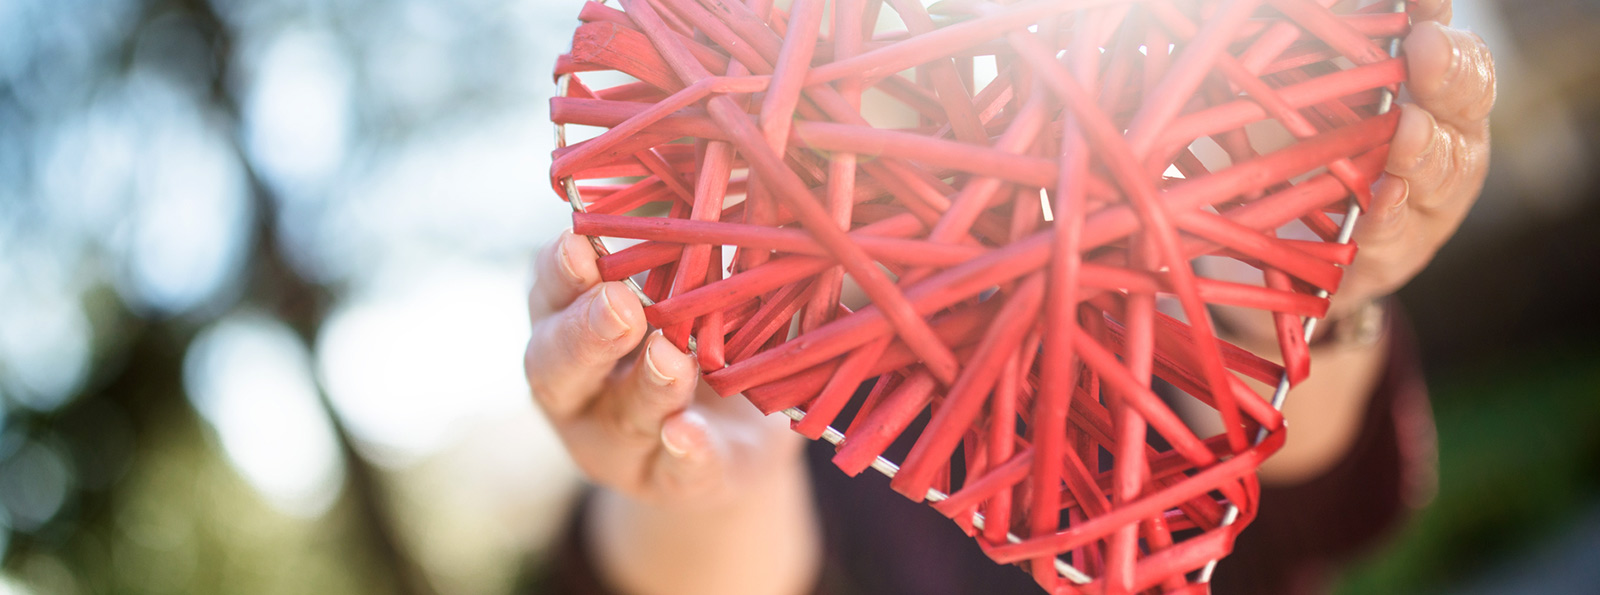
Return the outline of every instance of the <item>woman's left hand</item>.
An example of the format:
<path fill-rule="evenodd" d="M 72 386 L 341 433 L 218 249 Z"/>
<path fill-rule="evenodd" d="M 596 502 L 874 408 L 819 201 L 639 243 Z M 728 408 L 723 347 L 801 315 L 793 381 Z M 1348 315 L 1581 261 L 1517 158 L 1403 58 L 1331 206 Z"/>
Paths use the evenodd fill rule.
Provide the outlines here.
<path fill-rule="evenodd" d="M 1371 206 L 1358 222 L 1353 238 L 1360 248 L 1335 295 L 1327 319 L 1338 320 L 1399 289 L 1432 261 L 1439 248 L 1454 234 L 1483 187 L 1489 164 L 1489 117 L 1496 95 L 1494 66 L 1490 52 L 1478 35 L 1449 27 L 1451 0 L 1422 0 L 1412 5 L 1413 32 L 1402 42 L 1411 78 L 1406 85 L 1412 100 L 1397 106 L 1401 113 L 1385 171 L 1374 186 Z M 1387 346 L 1384 342 L 1343 344 L 1335 340 L 1317 354 L 1311 375 L 1297 386 L 1295 397 L 1288 400 L 1283 412 L 1293 427 L 1288 443 L 1259 469 L 1263 481 L 1291 486 L 1319 476 L 1342 458 L 1358 435 L 1367 403 L 1386 364 Z M 1227 339 L 1264 353 L 1275 353 L 1272 318 L 1259 311 L 1217 308 L 1218 321 L 1234 333 Z"/>
<path fill-rule="evenodd" d="M 1448 27 L 1452 11 L 1451 0 L 1421 0 L 1411 8 L 1415 28 L 1402 44 L 1411 76 L 1407 85 L 1413 102 L 1398 105 L 1402 112 L 1385 171 L 1374 186 L 1372 203 L 1356 227 L 1354 238 L 1360 250 L 1337 293 L 1329 318 L 1336 318 L 1369 301 L 1398 290 L 1430 262 L 1439 248 L 1452 236 L 1480 194 L 1488 169 L 1490 151 L 1488 118 L 1497 94 L 1493 57 L 1481 38 L 1473 33 Z"/>

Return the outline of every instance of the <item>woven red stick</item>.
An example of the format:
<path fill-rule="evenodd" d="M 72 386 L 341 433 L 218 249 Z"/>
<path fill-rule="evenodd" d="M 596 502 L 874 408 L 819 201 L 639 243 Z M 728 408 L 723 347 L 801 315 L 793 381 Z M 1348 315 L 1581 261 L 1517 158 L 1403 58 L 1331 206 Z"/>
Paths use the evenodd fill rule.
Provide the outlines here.
<path fill-rule="evenodd" d="M 638 284 L 648 318 L 678 344 L 696 348 L 707 382 L 723 394 L 743 393 L 761 411 L 788 413 L 800 433 L 840 445 L 834 463 L 851 475 L 872 467 L 892 476 L 894 489 L 955 519 L 998 562 L 1024 564 L 1051 593 L 1197 593 L 1258 507 L 1254 470 L 1285 440 L 1283 417 L 1242 379 L 1290 386 L 1306 378 L 1311 364 L 1302 321 L 1323 316 L 1355 248 L 1334 241 L 1352 225 L 1384 163 L 1397 116 L 1385 112 L 1406 71 L 1384 48 L 1409 27 L 1394 1 L 1337 13 L 1332 0 L 947 0 L 928 8 L 916 0 L 797 0 L 781 11 L 768 0 L 621 0 L 621 10 L 592 2 L 556 72 L 565 85 L 550 112 L 564 134 L 551 169 L 556 188 L 575 206 L 574 230 L 587 236 L 637 241 L 600 259 L 602 277 Z M 1269 311 L 1275 322 L 1282 366 L 1217 339 L 1211 305 Z M 1198 437 L 1152 388 L 1157 377 L 1212 409 L 1224 432 Z M 1192 263 L 1201 256 L 1234 259 L 1262 272 L 1258 282 L 1205 277 Z M 603 128 L 599 135 L 568 145 L 568 124 Z M 915 439 L 896 461 L 885 451 L 906 432 Z M 840 304 L 854 283 L 870 302 Z M 880 21 L 905 23 L 905 31 L 878 31 Z"/>

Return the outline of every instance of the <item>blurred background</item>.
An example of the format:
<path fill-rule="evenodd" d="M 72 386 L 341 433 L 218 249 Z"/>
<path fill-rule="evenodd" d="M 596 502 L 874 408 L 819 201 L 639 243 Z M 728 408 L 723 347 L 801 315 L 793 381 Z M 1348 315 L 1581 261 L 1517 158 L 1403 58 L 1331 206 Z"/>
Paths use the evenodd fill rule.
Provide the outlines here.
<path fill-rule="evenodd" d="M 532 252 L 570 221 L 548 186 L 550 68 L 568 41 L 581 0 L 0 0 L 0 595 L 128 593 L 526 593 L 578 486 L 575 473 L 526 396 L 519 365 L 527 324 L 522 304 Z M 1600 10 L 1598 0 L 1457 1 L 1458 24 L 1482 33 L 1497 51 L 1502 83 L 1490 187 L 1459 236 L 1402 296 L 1422 337 L 1438 423 L 1442 475 L 1436 499 L 1388 547 L 1354 563 L 1345 580 L 1346 593 L 1593 593 L 1600 582 L 1600 232 L 1595 168 L 1600 129 Z"/>

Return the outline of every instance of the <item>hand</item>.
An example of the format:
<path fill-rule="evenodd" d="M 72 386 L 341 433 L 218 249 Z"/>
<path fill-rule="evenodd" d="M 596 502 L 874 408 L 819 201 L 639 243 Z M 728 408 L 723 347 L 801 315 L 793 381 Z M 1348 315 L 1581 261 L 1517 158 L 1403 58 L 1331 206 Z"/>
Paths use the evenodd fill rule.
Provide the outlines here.
<path fill-rule="evenodd" d="M 1355 229 L 1354 239 L 1360 249 L 1337 294 L 1330 317 L 1338 317 L 1364 302 L 1397 291 L 1429 263 L 1439 248 L 1452 236 L 1480 194 L 1487 173 L 1490 153 L 1488 117 L 1496 97 L 1496 81 L 1491 53 L 1478 35 L 1448 27 L 1452 12 L 1451 0 L 1422 0 L 1412 7 L 1414 31 L 1402 42 L 1411 77 L 1407 87 L 1414 102 L 1398 105 L 1402 112 L 1384 175 L 1374 184 L 1373 201 Z"/>
<path fill-rule="evenodd" d="M 1412 6 L 1413 32 L 1402 42 L 1411 78 L 1406 86 L 1413 101 L 1396 106 L 1402 111 L 1384 173 L 1374 185 L 1371 206 L 1358 222 L 1353 238 L 1360 248 L 1331 304 L 1328 319 L 1340 319 L 1366 303 L 1396 291 L 1422 270 L 1454 233 L 1482 190 L 1489 159 L 1489 115 L 1496 95 L 1493 59 L 1481 39 L 1471 33 L 1448 28 L 1452 8 L 1450 0 L 1421 0 Z M 1264 482 L 1292 486 L 1322 475 L 1342 458 L 1359 433 L 1369 397 L 1384 369 L 1387 345 L 1381 343 L 1350 348 L 1328 348 L 1317 354 L 1310 377 L 1297 386 L 1283 411 L 1292 428 L 1286 445 L 1259 469 Z M 1228 339 L 1263 354 L 1274 354 L 1272 318 L 1259 311 L 1217 308 L 1218 319 L 1234 333 Z"/>
<path fill-rule="evenodd" d="M 781 416 L 764 417 L 741 397 L 720 398 L 700 383 L 696 362 L 656 332 L 649 332 L 640 301 L 620 282 L 601 283 L 592 246 L 569 231 L 541 252 L 535 265 L 538 279 L 528 298 L 533 330 L 525 356 L 527 378 L 534 395 L 580 469 L 599 487 L 582 525 L 594 566 L 613 590 L 634 595 L 693 593 L 704 595 L 795 595 L 811 589 L 821 565 L 821 534 L 800 449 L 804 441 Z M 774 568 L 770 560 L 786 560 Z"/>
<path fill-rule="evenodd" d="M 1332 300 L 1326 319 L 1338 320 L 1373 300 L 1395 292 L 1421 271 L 1454 233 L 1479 196 L 1487 173 L 1490 153 L 1488 117 L 1495 100 L 1496 88 L 1493 58 L 1481 39 L 1472 33 L 1447 27 L 1452 11 L 1451 0 L 1420 0 L 1410 9 L 1415 28 L 1402 44 L 1411 78 L 1405 87 L 1413 100 L 1395 105 L 1402 112 L 1383 175 L 1374 183 L 1372 201 L 1355 228 L 1353 240 L 1360 248 Z M 1220 307 L 1215 310 L 1223 327 L 1230 331 L 1229 340 L 1262 353 L 1273 353 L 1275 331 L 1271 316 L 1256 310 Z M 1212 273 L 1225 277 L 1244 273 L 1210 263 Z"/>
<path fill-rule="evenodd" d="M 695 359 L 678 350 L 658 332 L 649 332 L 640 301 L 621 282 L 600 283 L 595 252 L 586 239 L 566 232 L 540 252 L 536 265 L 538 280 L 528 298 L 533 330 L 525 355 L 526 376 L 535 398 L 553 424 L 576 463 L 591 481 L 641 502 L 670 507 L 716 507 L 738 497 L 738 491 L 768 474 L 801 464 L 796 452 L 804 440 L 788 430 L 786 418 L 767 419 L 740 397 L 722 399 L 701 384 Z"/>

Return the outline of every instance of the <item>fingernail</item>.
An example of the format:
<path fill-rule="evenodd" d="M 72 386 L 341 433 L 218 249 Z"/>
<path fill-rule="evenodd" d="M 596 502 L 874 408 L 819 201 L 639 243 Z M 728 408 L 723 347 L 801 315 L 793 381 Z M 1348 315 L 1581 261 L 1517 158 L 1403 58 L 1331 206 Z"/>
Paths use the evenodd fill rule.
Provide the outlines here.
<path fill-rule="evenodd" d="M 558 259 L 560 267 L 570 281 L 577 282 L 582 280 L 576 271 L 571 259 L 572 259 L 571 252 L 568 247 L 569 242 L 573 236 L 569 233 L 564 233 L 558 242 Z"/>
<path fill-rule="evenodd" d="M 655 338 L 652 338 L 647 345 L 644 357 L 646 371 L 646 375 L 650 382 L 658 386 L 668 386 L 676 379 L 662 372 L 655 362 L 656 347 L 662 341 Z"/>
<path fill-rule="evenodd" d="M 1399 198 L 1389 207 L 1389 214 L 1392 215 L 1396 214 L 1404 208 L 1409 198 L 1409 182 L 1404 178 L 1396 177 L 1399 184 Z"/>
<path fill-rule="evenodd" d="M 1406 203 L 1409 193 L 1409 182 L 1403 177 L 1389 173 L 1384 173 L 1372 187 L 1373 199 L 1373 215 L 1385 220 L 1391 215 L 1399 211 Z"/>
<path fill-rule="evenodd" d="M 661 437 L 662 446 L 667 453 L 675 458 L 685 458 L 688 452 L 685 446 L 674 443 L 671 437 L 671 433 L 668 431 L 667 426 L 663 426 Z"/>
<path fill-rule="evenodd" d="M 1417 171 L 1426 161 L 1433 151 L 1438 135 L 1436 131 L 1437 125 L 1430 112 L 1415 104 L 1404 104 L 1403 110 L 1396 136 L 1397 141 L 1391 146 L 1398 148 L 1410 145 L 1417 136 L 1423 136 L 1423 144 L 1417 149 L 1408 162 L 1402 159 L 1399 164 L 1405 170 L 1394 173 L 1407 174 Z"/>
<path fill-rule="evenodd" d="M 591 331 L 608 340 L 616 340 L 629 333 L 630 327 L 611 303 L 607 286 L 601 286 L 596 297 L 594 298 L 589 318 L 589 324 Z"/>

